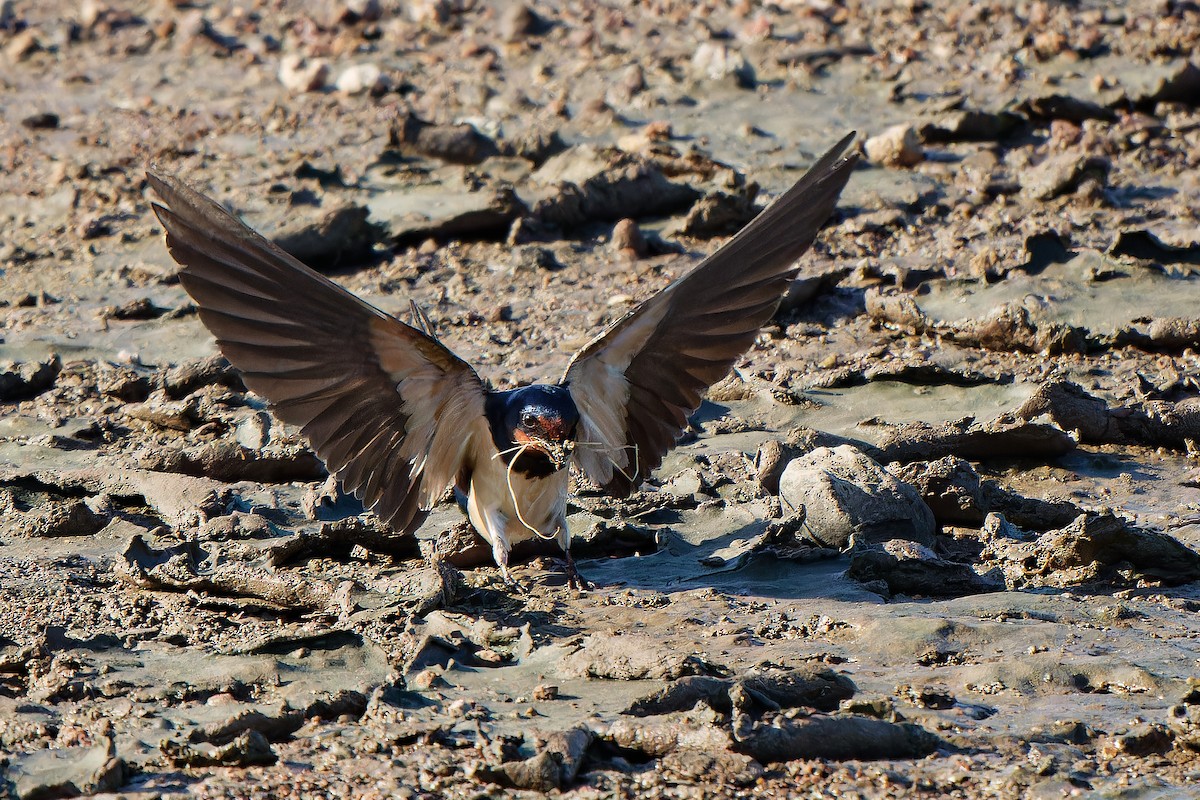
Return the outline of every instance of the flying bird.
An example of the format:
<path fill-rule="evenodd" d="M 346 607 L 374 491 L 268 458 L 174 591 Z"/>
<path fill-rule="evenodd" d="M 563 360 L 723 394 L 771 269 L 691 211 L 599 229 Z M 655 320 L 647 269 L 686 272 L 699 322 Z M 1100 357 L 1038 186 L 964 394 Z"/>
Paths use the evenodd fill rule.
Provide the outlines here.
<path fill-rule="evenodd" d="M 657 468 L 679 438 L 707 388 L 725 376 L 771 318 L 799 268 L 795 265 L 831 214 L 857 160 L 849 135 L 829 151 L 790 189 L 698 266 L 640 304 L 577 352 L 558 382 L 496 392 L 439 340 L 419 310 L 412 326 L 378 309 L 305 265 L 178 178 L 150 169 L 147 180 L 164 204 L 154 203 L 171 256 L 182 266 L 179 278 L 225 357 L 240 371 L 247 387 L 267 400 L 277 417 L 298 427 L 338 481 L 395 530 L 412 534 L 451 485 L 463 496 L 469 521 L 491 547 L 505 583 L 516 586 L 507 565 L 513 543 L 534 536 L 557 540 L 565 555 L 565 570 L 571 588 L 588 588 L 572 557 L 566 515 L 570 465 L 615 497 L 626 497 Z"/>

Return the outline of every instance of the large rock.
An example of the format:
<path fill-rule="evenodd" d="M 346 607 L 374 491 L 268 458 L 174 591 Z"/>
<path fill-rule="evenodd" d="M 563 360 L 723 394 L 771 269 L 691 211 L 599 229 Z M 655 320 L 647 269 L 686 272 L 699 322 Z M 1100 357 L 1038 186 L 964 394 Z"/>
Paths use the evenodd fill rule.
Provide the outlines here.
<path fill-rule="evenodd" d="M 819 448 L 790 462 L 780 478 L 780 496 L 794 507 L 805 506 L 812 535 L 824 546 L 845 548 L 854 533 L 864 542 L 880 542 L 900 538 L 928 545 L 933 544 L 936 527 L 934 516 L 915 488 L 898 480 L 852 445 L 843 445 L 833 448 Z"/>
<path fill-rule="evenodd" d="M 1093 584 L 1143 585 L 1148 579 L 1171 587 L 1200 579 L 1200 554 L 1168 534 L 1141 528 L 1111 513 L 1086 512 L 1063 528 L 1046 532 L 1035 538 L 1012 529 L 1000 515 L 989 515 L 979 536 L 986 544 L 978 560 L 1001 569 L 1008 588 L 1022 590 L 1045 587 L 1063 588 Z"/>
<path fill-rule="evenodd" d="M 585 639 L 579 649 L 565 656 L 559 664 L 558 673 L 561 677 L 613 680 L 674 680 L 686 675 L 697 675 L 710 671 L 710 665 L 695 655 L 682 652 L 650 637 L 635 634 L 621 635 L 596 634 Z"/>
<path fill-rule="evenodd" d="M 545 223 L 566 228 L 597 222 L 670 215 L 690 208 L 701 196 L 697 190 L 684 183 L 670 180 L 658 164 L 639 155 L 585 145 L 574 147 L 551 157 L 530 177 L 547 190 L 533 206 L 533 215 Z"/>
<path fill-rule="evenodd" d="M 741 735 L 735 745 L 736 750 L 765 763 L 775 763 L 801 759 L 857 760 L 891 760 L 923 757 L 937 750 L 942 743 L 935 734 L 916 724 L 891 722 L 855 716 L 814 716 L 798 720 L 784 719 L 778 722 L 758 723 Z"/>

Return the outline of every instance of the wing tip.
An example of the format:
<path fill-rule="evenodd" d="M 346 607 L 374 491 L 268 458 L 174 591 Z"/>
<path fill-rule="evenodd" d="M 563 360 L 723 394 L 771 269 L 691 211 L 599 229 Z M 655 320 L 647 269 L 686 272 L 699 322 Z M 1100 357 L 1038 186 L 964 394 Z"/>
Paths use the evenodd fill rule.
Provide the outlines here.
<path fill-rule="evenodd" d="M 861 151 L 857 145 L 858 131 L 852 130 L 845 135 L 822 156 L 814 166 L 810 168 L 810 172 L 814 171 L 823 164 L 828 164 L 827 175 L 837 174 L 847 170 L 852 170 L 861 159 Z M 820 175 L 818 179 L 823 179 L 826 175 Z"/>
<path fill-rule="evenodd" d="M 842 137 L 834 146 L 830 148 L 829 154 L 837 154 L 844 160 L 857 156 L 857 149 L 848 154 L 844 151 L 858 138 L 858 132 L 855 130 L 851 130 Z"/>
<path fill-rule="evenodd" d="M 145 176 L 149 187 L 158 198 L 150 201 L 151 209 L 167 233 L 169 249 L 179 230 L 189 224 L 187 219 L 181 213 L 185 214 L 189 211 L 188 195 L 190 188 L 179 177 L 161 169 L 157 163 L 150 163 L 145 170 Z"/>
<path fill-rule="evenodd" d="M 175 219 L 169 207 L 161 203 L 151 201 L 151 210 L 162 225 L 165 231 L 169 234 Z"/>
<path fill-rule="evenodd" d="M 179 187 L 183 184 L 178 177 L 162 169 L 156 162 L 152 162 L 146 168 L 144 174 L 149 187 L 165 205 L 171 205 L 173 197 L 179 196 Z"/>

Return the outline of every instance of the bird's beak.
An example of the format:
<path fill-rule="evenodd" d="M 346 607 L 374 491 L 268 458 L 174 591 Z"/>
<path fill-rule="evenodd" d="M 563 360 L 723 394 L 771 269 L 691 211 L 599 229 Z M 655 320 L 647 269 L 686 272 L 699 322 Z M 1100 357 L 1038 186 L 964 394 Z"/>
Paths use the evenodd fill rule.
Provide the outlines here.
<path fill-rule="evenodd" d="M 565 441 L 552 443 L 553 445 L 552 452 L 546 453 L 550 458 L 557 468 L 564 467 L 567 462 L 573 449 L 574 443 L 569 440 Z"/>
<path fill-rule="evenodd" d="M 571 440 L 556 440 L 539 437 L 535 438 L 531 437 L 525 438 L 518 435 L 517 439 L 518 443 L 523 445 L 542 454 L 552 462 L 556 469 L 560 469 L 566 465 L 575 447 L 575 442 Z"/>
<path fill-rule="evenodd" d="M 574 442 L 569 440 L 565 441 L 544 441 L 540 442 L 535 446 L 549 458 L 556 468 L 561 468 L 566 465 L 574 448 Z"/>

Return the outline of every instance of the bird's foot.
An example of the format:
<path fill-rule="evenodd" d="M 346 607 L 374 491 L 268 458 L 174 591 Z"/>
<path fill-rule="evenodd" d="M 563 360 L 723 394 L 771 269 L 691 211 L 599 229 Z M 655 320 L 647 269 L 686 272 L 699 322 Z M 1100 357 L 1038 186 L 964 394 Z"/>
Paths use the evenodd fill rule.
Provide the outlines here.
<path fill-rule="evenodd" d="M 529 588 L 512 576 L 506 566 L 501 566 L 501 578 L 505 586 L 511 593 L 522 596 L 528 596 L 530 592 Z"/>
<path fill-rule="evenodd" d="M 581 591 L 588 591 L 595 587 L 581 575 L 571 554 L 567 551 L 565 554 L 565 566 L 564 571 L 567 577 L 568 584 L 569 588 Z"/>

